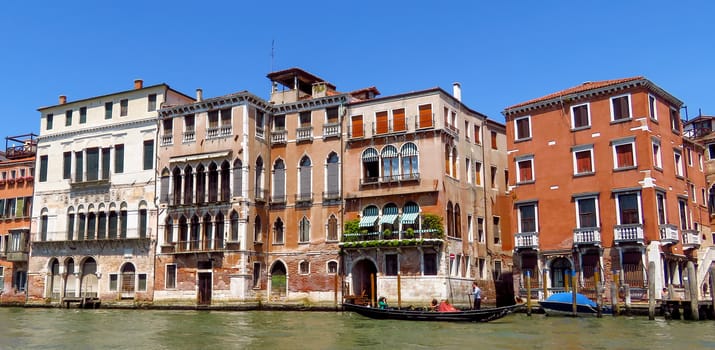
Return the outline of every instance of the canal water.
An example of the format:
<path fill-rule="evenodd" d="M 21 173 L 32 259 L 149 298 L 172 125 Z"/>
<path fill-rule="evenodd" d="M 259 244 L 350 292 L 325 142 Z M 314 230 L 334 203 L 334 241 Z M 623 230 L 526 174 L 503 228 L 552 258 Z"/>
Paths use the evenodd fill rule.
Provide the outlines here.
<path fill-rule="evenodd" d="M 282 349 L 468 349 L 590 349 L 715 349 L 714 321 L 649 320 L 645 317 L 566 318 L 537 315 L 514 314 L 490 323 L 460 323 L 371 320 L 353 313 L 333 312 L 250 311 L 237 312 L 205 311 L 40 309 L 32 308 L 0 308 L 0 349 Z"/>

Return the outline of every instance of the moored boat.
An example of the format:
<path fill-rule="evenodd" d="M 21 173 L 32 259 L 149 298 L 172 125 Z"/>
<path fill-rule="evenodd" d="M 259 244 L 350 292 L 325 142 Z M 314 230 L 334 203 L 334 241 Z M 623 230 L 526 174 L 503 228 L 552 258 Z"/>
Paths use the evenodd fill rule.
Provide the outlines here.
<path fill-rule="evenodd" d="M 546 315 L 564 315 L 573 316 L 573 294 L 567 292 L 563 293 L 555 293 L 545 300 L 538 302 Z M 576 310 L 578 316 L 598 315 L 598 304 L 582 294 L 578 293 L 576 295 Z M 611 312 L 610 308 L 602 307 L 600 312 L 603 314 L 610 314 Z"/>
<path fill-rule="evenodd" d="M 505 316 L 523 305 L 523 304 L 477 310 L 464 310 L 449 312 L 429 311 L 405 309 L 393 309 L 395 308 L 382 309 L 348 303 L 343 303 L 343 310 L 355 312 L 361 315 L 375 319 L 409 320 L 418 321 L 440 321 L 463 322 L 486 322 L 495 320 Z"/>

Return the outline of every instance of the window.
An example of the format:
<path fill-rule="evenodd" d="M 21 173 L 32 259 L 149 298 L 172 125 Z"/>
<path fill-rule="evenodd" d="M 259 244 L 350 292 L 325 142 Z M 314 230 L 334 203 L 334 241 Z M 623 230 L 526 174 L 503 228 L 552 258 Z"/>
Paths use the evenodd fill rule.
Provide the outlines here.
<path fill-rule="evenodd" d="M 473 242 L 474 241 L 473 224 L 473 219 L 472 214 L 468 214 L 467 217 L 467 224 L 468 240 L 469 242 Z"/>
<path fill-rule="evenodd" d="M 525 117 L 517 118 L 514 120 L 515 130 L 515 140 L 523 140 L 531 138 L 531 130 L 530 115 Z"/>
<path fill-rule="evenodd" d="M 494 240 L 494 244 L 501 244 L 501 232 L 500 221 L 500 217 L 494 216 L 493 219 L 493 224 Z"/>
<path fill-rule="evenodd" d="M 72 153 L 70 152 L 64 152 L 63 155 L 63 179 L 70 179 L 71 177 L 71 163 Z"/>
<path fill-rule="evenodd" d="M 284 203 L 286 199 L 286 188 L 285 184 L 286 180 L 286 173 L 285 164 L 282 159 L 276 159 L 273 170 L 273 184 L 272 196 L 271 200 L 276 203 Z"/>
<path fill-rule="evenodd" d="M 497 134 L 495 131 L 491 131 L 490 136 L 491 134 L 491 148 L 495 150 L 498 149 L 498 145 Z"/>
<path fill-rule="evenodd" d="M 682 177 L 684 173 L 682 158 L 681 152 L 678 150 L 674 150 L 674 156 L 675 172 L 676 176 Z"/>
<path fill-rule="evenodd" d="M 656 195 L 656 200 L 658 219 L 658 224 L 662 225 L 667 224 L 666 207 L 666 196 L 665 194 L 661 192 L 657 192 Z"/>
<path fill-rule="evenodd" d="M 400 156 L 402 161 L 402 178 L 406 180 L 415 179 L 419 179 L 419 155 L 417 146 L 413 142 L 409 142 L 402 145 L 400 152 Z"/>
<path fill-rule="evenodd" d="M 299 176 L 299 195 L 300 199 L 305 200 L 309 200 L 312 196 L 312 190 L 311 186 L 312 172 L 312 162 L 308 156 L 304 156 L 300 161 Z"/>
<path fill-rule="evenodd" d="M 105 119 L 110 119 L 112 118 L 112 114 L 113 104 L 112 102 L 109 102 L 105 103 Z"/>
<path fill-rule="evenodd" d="M 698 156 L 698 162 L 699 170 L 702 171 L 703 171 L 703 155 L 699 153 Z"/>
<path fill-rule="evenodd" d="M 393 131 L 398 132 L 404 131 L 407 130 L 406 123 L 405 114 L 405 110 L 406 109 L 402 108 L 400 109 L 396 109 L 392 110 L 392 115 Z"/>
<path fill-rule="evenodd" d="M 496 189 L 497 187 L 496 175 L 497 173 L 497 167 L 495 166 L 491 166 L 490 171 L 491 178 L 490 176 L 491 184 L 491 188 Z"/>
<path fill-rule="evenodd" d="M 613 149 L 614 163 L 614 169 L 618 169 L 635 167 L 636 163 L 634 148 L 634 139 L 630 137 L 630 139 L 615 141 L 612 142 Z"/>
<path fill-rule="evenodd" d="M 27 280 L 27 272 L 25 271 L 16 271 L 14 274 L 13 284 L 13 288 L 20 292 L 24 292 L 26 288 Z"/>
<path fill-rule="evenodd" d="M 474 140 L 475 144 L 481 144 L 481 129 L 479 125 L 474 125 Z"/>
<path fill-rule="evenodd" d="M 260 262 L 254 262 L 253 267 L 252 273 L 253 283 L 253 288 L 260 288 L 260 276 L 261 266 Z"/>
<path fill-rule="evenodd" d="M 572 147 L 573 159 L 574 175 L 590 174 L 594 173 L 593 146 L 588 144 L 588 146 Z"/>
<path fill-rule="evenodd" d="M 474 181 L 475 185 L 480 186 L 482 186 L 483 181 L 482 168 L 482 163 L 478 162 L 474 162 L 474 172 L 475 170 Z"/>
<path fill-rule="evenodd" d="M 419 113 L 419 128 L 423 128 L 432 127 L 433 125 L 433 119 L 432 106 L 429 104 L 425 105 L 421 105 L 418 107 Z"/>
<path fill-rule="evenodd" d="M 670 108 L 670 122 L 671 128 L 674 133 L 680 133 L 680 120 L 678 110 Z"/>
<path fill-rule="evenodd" d="M 617 213 L 618 215 L 617 220 L 619 225 L 636 224 L 641 224 L 640 215 L 640 193 L 620 193 L 616 195 Z"/>
<path fill-rule="evenodd" d="M 473 130 L 470 130 L 470 124 L 469 122 L 465 120 L 464 123 L 464 129 L 465 137 L 467 141 L 470 141 L 471 137 L 470 132 Z"/>
<path fill-rule="evenodd" d="M 306 243 L 310 241 L 310 221 L 306 218 L 308 217 L 303 217 L 300 222 L 299 225 L 299 242 L 302 243 Z"/>
<path fill-rule="evenodd" d="M 654 167 L 661 169 L 662 169 L 662 158 L 660 142 L 659 140 L 653 140 L 652 146 L 653 152 L 653 163 Z"/>
<path fill-rule="evenodd" d="M 274 226 L 274 244 L 283 244 L 284 242 L 284 228 L 282 220 L 279 218 L 275 221 Z"/>
<path fill-rule="evenodd" d="M 0 266 L 0 291 L 3 291 L 4 289 L 4 267 Z M 2 245 L 2 240 L 0 240 L 0 249 Z M 4 249 L 1 250 L 4 251 Z"/>
<path fill-rule="evenodd" d="M 51 130 L 53 127 L 53 113 L 52 115 L 51 113 L 46 115 L 46 130 Z"/>
<path fill-rule="evenodd" d="M 400 172 L 399 174 L 400 162 L 398 152 L 396 147 L 392 145 L 388 145 L 383 148 L 381 152 L 382 164 L 382 181 L 385 182 L 397 181 L 399 178 Z"/>
<path fill-rule="evenodd" d="M 277 115 L 274 117 L 273 130 L 277 131 L 281 131 L 285 130 L 285 115 Z"/>
<path fill-rule="evenodd" d="M 87 158 L 86 181 L 95 181 L 99 179 L 99 148 L 90 148 L 86 150 Z"/>
<path fill-rule="evenodd" d="M 137 274 L 137 291 L 146 291 L 147 289 L 147 274 L 139 273 L 141 274 Z"/>
<path fill-rule="evenodd" d="M 338 263 L 335 261 L 329 261 L 327 265 L 327 270 L 328 274 L 337 274 L 338 270 Z"/>
<path fill-rule="evenodd" d="M 71 126 L 72 124 L 72 110 L 67 110 L 65 113 L 65 126 Z"/>
<path fill-rule="evenodd" d="M 597 197 L 586 197 L 584 198 L 578 198 L 575 200 L 576 204 L 577 216 L 577 228 L 591 228 L 598 227 L 598 209 Z"/>
<path fill-rule="evenodd" d="M 477 270 L 478 268 L 477 274 L 477 278 L 482 279 L 486 278 L 485 277 L 485 272 L 486 262 L 484 258 L 478 258 L 477 261 Z"/>
<path fill-rule="evenodd" d="M 396 276 L 398 273 L 398 255 L 396 254 L 385 254 L 385 275 L 390 276 Z"/>
<path fill-rule="evenodd" d="M 302 274 L 309 274 L 310 272 L 310 265 L 308 261 L 301 261 L 299 264 L 299 273 Z"/>
<path fill-rule="evenodd" d="M 656 98 L 652 95 L 648 95 L 648 97 L 649 117 L 654 120 L 657 120 L 657 110 L 656 106 L 657 106 L 656 102 Z"/>
<path fill-rule="evenodd" d="M 533 233 L 537 232 L 537 206 L 534 202 L 530 204 L 519 205 L 518 208 L 519 221 L 518 222 L 519 228 L 519 232 L 526 233 Z"/>
<path fill-rule="evenodd" d="M 388 132 L 388 112 L 386 111 L 380 111 L 375 114 L 375 133 L 378 134 L 384 134 Z"/>
<path fill-rule="evenodd" d="M 236 211 L 232 211 L 231 215 L 230 216 L 230 240 L 234 242 L 240 241 L 239 240 L 239 219 L 238 215 Z"/>
<path fill-rule="evenodd" d="M 148 106 L 147 111 L 149 112 L 154 111 L 156 110 L 157 102 L 157 95 L 155 94 L 149 94 L 148 97 Z"/>
<path fill-rule="evenodd" d="M 686 148 L 686 158 L 688 166 L 691 167 L 693 166 L 693 162 L 692 149 L 690 148 Z"/>
<path fill-rule="evenodd" d="M 363 151 L 361 158 L 362 158 L 362 161 L 363 174 L 362 179 L 363 183 L 374 183 L 378 181 L 379 177 L 379 158 L 377 150 L 373 148 L 368 148 Z"/>
<path fill-rule="evenodd" d="M 47 181 L 48 163 L 48 156 L 46 155 L 42 155 L 44 156 L 40 156 L 40 167 L 39 182 L 45 182 Z"/>
<path fill-rule="evenodd" d="M 484 227 L 484 218 L 478 216 L 477 221 L 477 237 L 478 243 L 485 243 L 486 239 L 485 240 Z"/>
<path fill-rule="evenodd" d="M 437 275 L 437 254 L 432 252 L 424 252 L 423 255 L 423 274 L 426 275 Z"/>
<path fill-rule="evenodd" d="M 326 123 L 330 124 L 334 124 L 339 123 L 339 108 L 337 107 L 331 107 L 326 109 Z"/>
<path fill-rule="evenodd" d="M 112 291 L 117 291 L 118 285 L 118 274 L 114 273 L 110 274 L 109 275 L 109 290 Z"/>
<path fill-rule="evenodd" d="M 123 144 L 119 144 L 114 147 L 115 151 L 115 155 L 114 170 L 115 173 L 123 173 L 124 167 L 124 146 Z"/>
<path fill-rule="evenodd" d="M 143 168 L 144 170 L 148 170 L 153 169 L 154 161 L 154 157 L 153 153 L 154 149 L 154 140 L 145 140 L 143 144 Z"/>
<path fill-rule="evenodd" d="M 120 116 L 127 116 L 128 114 L 128 99 L 124 99 L 120 100 Z"/>
<path fill-rule="evenodd" d="M 590 126 L 590 111 L 589 104 L 581 104 L 583 105 L 572 106 L 571 108 L 572 124 L 572 128 L 575 129 L 585 128 Z"/>
<path fill-rule="evenodd" d="M 493 278 L 496 282 L 497 281 L 501 280 L 502 266 L 502 262 L 500 261 L 494 261 L 494 265 Z"/>
<path fill-rule="evenodd" d="M 694 184 L 689 184 L 690 189 L 690 193 L 689 193 L 691 197 L 693 203 L 697 203 L 696 188 Z"/>
<path fill-rule="evenodd" d="M 519 183 L 532 182 L 534 181 L 534 168 L 533 170 L 534 161 L 533 156 L 529 156 L 521 158 L 517 158 L 517 178 Z"/>
<path fill-rule="evenodd" d="M 630 95 L 623 95 L 614 97 L 610 98 L 611 104 L 611 120 L 614 121 L 626 120 L 631 118 L 630 103 Z"/>
<path fill-rule="evenodd" d="M 139 210 L 139 238 L 146 238 L 147 236 L 148 220 L 148 216 L 147 209 L 143 208 Z"/>
<path fill-rule="evenodd" d="M 356 138 L 365 136 L 364 135 L 363 116 L 361 115 L 351 116 L 351 137 Z"/>
<path fill-rule="evenodd" d="M 110 148 L 102 148 L 101 151 L 101 161 L 102 165 L 101 170 L 101 178 L 105 180 L 109 178 L 110 168 Z"/>
<path fill-rule="evenodd" d="M 473 184 L 473 179 L 472 164 L 471 159 L 467 158 L 466 159 L 466 165 L 467 183 L 471 184 L 472 182 Z"/>
<path fill-rule="evenodd" d="M 81 182 L 83 181 L 84 161 L 84 155 L 83 151 L 77 151 L 79 152 L 75 152 L 75 182 Z"/>
<path fill-rule="evenodd" d="M 337 241 L 338 239 L 338 221 L 336 216 L 332 214 L 328 220 L 327 229 L 327 240 L 330 241 Z"/>
<path fill-rule="evenodd" d="M 688 210 L 686 200 L 682 198 L 679 198 L 678 201 L 680 226 L 681 230 L 687 230 L 691 227 L 690 226 L 688 219 Z"/>
<path fill-rule="evenodd" d="M 79 119 L 79 123 L 82 124 L 86 123 L 87 117 L 87 108 L 85 107 L 80 107 L 79 112 L 80 116 Z"/>

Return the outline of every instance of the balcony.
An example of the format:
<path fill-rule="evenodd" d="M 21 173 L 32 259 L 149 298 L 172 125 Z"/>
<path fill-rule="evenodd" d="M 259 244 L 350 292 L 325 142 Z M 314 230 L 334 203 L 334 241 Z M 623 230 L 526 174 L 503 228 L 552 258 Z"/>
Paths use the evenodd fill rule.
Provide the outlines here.
<path fill-rule="evenodd" d="M 276 130 L 271 133 L 271 144 L 286 144 L 287 142 L 287 131 L 285 130 Z"/>
<path fill-rule="evenodd" d="M 520 232 L 515 235 L 515 247 L 517 250 L 522 249 L 532 249 L 537 250 L 539 246 L 538 232 Z"/>
<path fill-rule="evenodd" d="M 694 249 L 698 249 L 701 244 L 701 239 L 698 231 L 692 230 L 683 230 L 683 249 L 685 250 Z"/>
<path fill-rule="evenodd" d="M 336 201 L 341 199 L 341 193 L 337 191 L 333 192 L 323 192 L 322 197 L 323 195 L 323 201 Z"/>
<path fill-rule="evenodd" d="M 347 247 L 356 246 L 372 246 L 378 244 L 360 244 L 361 242 L 378 241 L 386 241 L 393 242 L 413 240 L 438 240 L 441 242 L 443 237 L 441 237 L 438 231 L 433 229 L 422 229 L 424 230 L 402 231 L 393 231 L 386 234 L 386 232 L 372 232 L 350 233 L 344 233 L 342 239 Z M 391 243 L 395 246 L 399 246 L 399 243 Z M 347 244 L 349 243 L 358 243 L 356 244 Z M 386 245 L 390 245 L 390 243 L 386 243 Z"/>
<path fill-rule="evenodd" d="M 283 205 L 286 203 L 287 199 L 285 194 L 272 194 L 270 199 L 271 205 Z"/>
<path fill-rule="evenodd" d="M 185 143 L 190 142 L 194 142 L 195 140 L 195 132 L 194 130 L 190 130 L 183 133 L 183 142 Z"/>
<path fill-rule="evenodd" d="M 255 190 L 255 201 L 265 203 L 268 198 L 268 191 L 264 189 L 260 188 L 259 188 Z"/>
<path fill-rule="evenodd" d="M 225 243 L 223 239 L 206 239 L 202 240 L 197 240 L 179 241 L 175 242 L 174 247 L 173 253 L 182 253 L 203 252 L 220 251 L 224 250 L 225 246 L 224 245 Z"/>
<path fill-rule="evenodd" d="M 661 243 L 665 245 L 675 244 L 679 242 L 678 234 L 678 230 L 677 226 L 669 224 L 664 224 L 659 226 L 659 235 Z"/>
<path fill-rule="evenodd" d="M 260 127 L 256 127 L 255 136 L 260 139 L 265 139 L 265 132 L 264 128 Z"/>
<path fill-rule="evenodd" d="M 297 128 L 296 133 L 296 141 L 299 142 L 309 142 L 313 140 L 313 130 L 312 126 L 308 126 L 310 127 L 303 127 Z"/>
<path fill-rule="evenodd" d="M 28 252 L 16 251 L 9 252 L 11 251 L 7 252 L 6 260 L 9 262 L 27 262 L 28 260 Z"/>
<path fill-rule="evenodd" d="M 575 228 L 573 231 L 574 235 L 573 239 L 574 245 L 590 245 L 601 246 L 601 236 L 599 227 L 584 227 L 582 228 Z"/>
<path fill-rule="evenodd" d="M 232 131 L 232 126 L 228 125 L 230 126 L 221 126 L 219 130 L 219 135 L 220 137 L 224 137 L 231 136 L 233 132 Z"/>
<path fill-rule="evenodd" d="M 323 127 L 323 136 L 324 138 L 335 137 L 340 137 L 340 124 L 338 123 L 330 123 L 328 124 L 324 124 Z"/>
<path fill-rule="evenodd" d="M 367 177 L 361 178 L 360 183 L 362 186 L 380 184 L 386 184 L 406 182 L 419 181 L 420 179 L 420 174 L 416 172 L 411 173 L 390 175 L 375 177 Z"/>
<path fill-rule="evenodd" d="M 295 194 L 295 201 L 296 205 L 309 205 L 313 200 L 313 193 L 297 193 L 299 194 Z"/>
<path fill-rule="evenodd" d="M 161 146 L 165 146 L 172 145 L 173 143 L 173 135 L 171 134 L 166 134 L 162 135 L 160 140 L 161 144 Z"/>
<path fill-rule="evenodd" d="M 616 244 L 627 243 L 637 243 L 644 244 L 644 234 L 642 224 L 626 224 L 624 225 L 616 225 L 614 229 L 614 240 Z"/>
<path fill-rule="evenodd" d="M 209 127 L 206 132 L 206 138 L 208 139 L 217 138 L 219 135 L 219 128 L 217 127 Z"/>
<path fill-rule="evenodd" d="M 109 174 L 103 177 L 100 174 L 98 179 L 93 177 L 99 174 L 91 174 L 94 176 L 89 179 L 86 173 L 83 179 L 79 179 L 73 176 L 70 180 L 70 185 L 73 189 L 77 189 L 99 187 L 108 187 L 110 183 L 111 178 Z"/>

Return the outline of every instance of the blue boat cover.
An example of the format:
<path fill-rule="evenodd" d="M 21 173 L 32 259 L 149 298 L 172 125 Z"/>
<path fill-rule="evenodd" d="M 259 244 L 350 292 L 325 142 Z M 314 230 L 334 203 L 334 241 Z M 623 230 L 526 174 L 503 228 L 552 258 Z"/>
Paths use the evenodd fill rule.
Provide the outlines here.
<path fill-rule="evenodd" d="M 553 302 L 572 303 L 573 297 L 572 292 L 564 292 L 562 293 L 557 293 L 550 296 L 545 301 Z M 591 300 L 583 294 L 577 293 L 576 296 L 576 300 L 577 304 L 582 305 L 588 305 L 592 307 L 597 307 L 597 303 Z"/>

